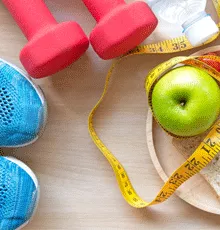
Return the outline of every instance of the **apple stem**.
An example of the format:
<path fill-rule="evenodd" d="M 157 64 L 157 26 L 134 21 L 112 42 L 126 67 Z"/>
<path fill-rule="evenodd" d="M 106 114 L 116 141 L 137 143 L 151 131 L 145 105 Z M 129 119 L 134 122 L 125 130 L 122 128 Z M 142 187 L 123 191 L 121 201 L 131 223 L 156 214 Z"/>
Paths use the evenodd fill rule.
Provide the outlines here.
<path fill-rule="evenodd" d="M 180 104 L 183 108 L 184 107 L 186 103 L 186 101 L 181 101 Z"/>

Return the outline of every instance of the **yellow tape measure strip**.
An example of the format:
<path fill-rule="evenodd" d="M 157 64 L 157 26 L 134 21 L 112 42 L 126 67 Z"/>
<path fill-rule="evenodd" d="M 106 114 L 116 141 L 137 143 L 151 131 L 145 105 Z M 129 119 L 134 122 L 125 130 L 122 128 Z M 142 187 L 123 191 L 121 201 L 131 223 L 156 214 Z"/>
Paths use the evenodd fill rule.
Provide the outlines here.
<path fill-rule="evenodd" d="M 124 57 L 127 56 L 138 54 L 154 54 L 152 53 L 159 54 L 172 53 L 185 51 L 190 49 L 195 48 L 189 42 L 185 36 L 181 36 L 181 37 L 176 38 L 152 44 L 142 45 L 138 46 L 134 49 L 125 54 Z M 217 33 L 217 34 L 200 46 L 202 46 L 208 44 L 215 40 L 219 35 L 219 33 Z M 220 23 L 219 22 L 218 27 L 220 27 Z"/>
<path fill-rule="evenodd" d="M 218 17 L 220 18 L 220 5 L 219 0 L 212 0 L 213 3 L 215 7 Z"/>
<path fill-rule="evenodd" d="M 182 37 L 154 44 L 139 46 L 114 62 L 107 75 L 103 94 L 89 115 L 88 126 L 91 137 L 96 145 L 100 150 L 109 162 L 113 169 L 122 194 L 125 200 L 132 206 L 138 208 L 142 208 L 163 202 L 171 196 L 179 186 L 206 166 L 215 156 L 220 150 L 220 120 L 217 121 L 207 136 L 192 155 L 172 174 L 157 195 L 153 201 L 149 202 L 144 201 L 135 191 L 123 166 L 105 145 L 98 136 L 93 125 L 93 119 L 96 111 L 106 95 L 112 73 L 117 63 L 124 57 L 137 54 L 156 53 L 169 53 L 182 51 L 193 48 L 184 36 Z M 163 63 L 152 70 L 149 74 L 146 81 L 146 89 L 148 93 L 149 103 L 151 106 L 151 91 L 155 82 L 165 73 L 179 63 L 196 66 L 208 72 L 213 77 L 218 80 L 220 80 L 220 73 L 214 69 L 195 58 L 189 57 L 177 57 Z M 220 0 L 212 0 L 215 6 L 218 14 L 220 16 Z M 210 39 L 207 43 L 213 41 L 219 34 Z M 220 62 L 220 58 L 216 57 L 214 59 Z"/>

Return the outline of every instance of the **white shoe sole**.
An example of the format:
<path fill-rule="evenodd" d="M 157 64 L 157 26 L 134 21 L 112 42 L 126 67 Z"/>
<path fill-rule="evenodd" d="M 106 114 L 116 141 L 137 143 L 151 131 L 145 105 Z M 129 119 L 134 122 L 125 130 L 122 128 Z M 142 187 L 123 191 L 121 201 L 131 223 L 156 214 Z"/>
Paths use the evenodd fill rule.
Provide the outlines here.
<path fill-rule="evenodd" d="M 39 201 L 40 195 L 40 189 L 37 177 L 36 176 L 32 170 L 25 164 L 21 161 L 15 158 L 11 157 L 5 157 L 5 158 L 14 163 L 23 169 L 32 179 L 35 185 L 37 190 L 37 194 L 36 205 L 34 209 L 33 213 L 29 220 L 25 222 L 22 226 L 19 227 L 15 230 L 20 230 L 28 224 L 33 218 L 36 212 Z"/>
<path fill-rule="evenodd" d="M 24 147 L 28 145 L 32 144 L 36 141 L 38 140 L 38 139 L 43 133 L 45 129 L 47 121 L 48 114 L 48 110 L 47 105 L 43 92 L 40 87 L 35 84 L 30 78 L 28 74 L 16 66 L 11 63 L 8 62 L 3 59 L 0 58 L 0 62 L 1 61 L 7 64 L 18 71 L 19 73 L 27 79 L 36 91 L 42 103 L 44 110 L 43 123 L 41 128 L 38 134 L 34 139 L 27 143 L 21 145 L 11 146 L 0 146 L 3 148 L 9 148 L 20 147 Z"/>

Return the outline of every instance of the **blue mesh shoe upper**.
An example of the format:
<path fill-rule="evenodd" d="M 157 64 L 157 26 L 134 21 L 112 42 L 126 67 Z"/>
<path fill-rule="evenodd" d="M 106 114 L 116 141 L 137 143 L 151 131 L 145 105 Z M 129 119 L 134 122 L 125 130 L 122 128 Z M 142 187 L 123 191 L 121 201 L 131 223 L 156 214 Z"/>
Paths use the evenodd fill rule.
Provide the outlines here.
<path fill-rule="evenodd" d="M 0 60 L 0 146 L 5 147 L 12 146 L 10 147 L 24 145 L 30 142 L 36 138 L 38 134 L 42 127 L 44 121 L 45 109 L 42 100 L 39 95 L 37 91 L 29 81 L 19 72 L 14 68 L 9 65 L 2 60 Z"/>
<path fill-rule="evenodd" d="M 6 158 L 0 156 L 0 230 L 15 230 L 29 220 L 33 214 L 35 206 L 37 201 L 38 191 L 33 180 L 30 175 L 19 166 Z"/>

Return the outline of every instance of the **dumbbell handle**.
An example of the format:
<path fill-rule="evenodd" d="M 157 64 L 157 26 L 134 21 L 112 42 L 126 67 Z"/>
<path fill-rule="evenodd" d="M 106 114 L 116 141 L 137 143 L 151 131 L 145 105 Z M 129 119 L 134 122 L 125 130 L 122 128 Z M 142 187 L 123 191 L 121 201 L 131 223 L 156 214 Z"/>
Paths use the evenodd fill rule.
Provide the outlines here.
<path fill-rule="evenodd" d="M 43 0 L 2 0 L 2 1 L 12 15 L 14 19 L 28 40 L 29 40 L 40 30 L 46 27 L 48 27 L 48 25 L 55 24 L 57 23 L 55 19 L 50 12 L 45 4 Z"/>
<path fill-rule="evenodd" d="M 84 3 L 92 15 L 96 20 L 98 23 L 100 19 L 101 19 L 112 10 L 118 6 L 122 4 L 125 4 L 125 1 L 123 0 L 83 0 Z"/>

